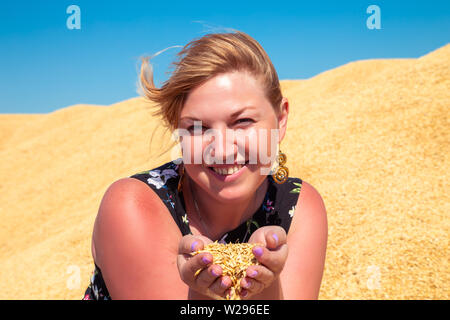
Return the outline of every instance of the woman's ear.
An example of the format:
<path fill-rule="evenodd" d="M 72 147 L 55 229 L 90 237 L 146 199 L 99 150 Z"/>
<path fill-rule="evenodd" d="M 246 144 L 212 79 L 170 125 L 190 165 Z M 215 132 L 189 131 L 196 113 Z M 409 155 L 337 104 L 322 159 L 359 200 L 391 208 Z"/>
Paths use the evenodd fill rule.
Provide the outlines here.
<path fill-rule="evenodd" d="M 283 139 L 287 128 L 287 124 L 289 109 L 289 103 L 287 98 L 283 96 L 283 98 L 280 105 L 280 111 L 278 115 L 278 119 L 279 137 L 279 142 L 280 144 Z"/>

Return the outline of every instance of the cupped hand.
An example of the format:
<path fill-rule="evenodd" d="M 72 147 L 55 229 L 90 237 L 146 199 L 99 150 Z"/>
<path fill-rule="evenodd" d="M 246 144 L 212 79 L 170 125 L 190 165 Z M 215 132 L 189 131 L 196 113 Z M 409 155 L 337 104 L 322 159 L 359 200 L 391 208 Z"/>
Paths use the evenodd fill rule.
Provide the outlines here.
<path fill-rule="evenodd" d="M 177 263 L 178 268 L 181 279 L 193 290 L 199 293 L 215 299 L 225 298 L 228 290 L 232 284 L 230 277 L 226 276 L 222 276 L 222 268 L 218 265 L 213 265 L 213 258 L 212 254 L 205 252 L 192 256 L 191 253 L 200 250 L 204 249 L 204 245 L 214 242 L 206 237 L 199 235 L 186 235 L 181 240 L 179 244 Z"/>
<path fill-rule="evenodd" d="M 261 265 L 251 265 L 246 270 L 246 277 L 242 279 L 240 284 L 242 289 L 240 295 L 242 299 L 247 299 L 256 294 L 261 292 L 275 281 L 283 269 L 288 255 L 288 246 L 286 242 L 287 238 L 285 230 L 279 226 L 265 226 L 256 230 L 249 239 L 249 243 L 256 243 L 263 244 L 260 246 L 255 246 L 253 249 L 253 253 L 260 264 Z"/>

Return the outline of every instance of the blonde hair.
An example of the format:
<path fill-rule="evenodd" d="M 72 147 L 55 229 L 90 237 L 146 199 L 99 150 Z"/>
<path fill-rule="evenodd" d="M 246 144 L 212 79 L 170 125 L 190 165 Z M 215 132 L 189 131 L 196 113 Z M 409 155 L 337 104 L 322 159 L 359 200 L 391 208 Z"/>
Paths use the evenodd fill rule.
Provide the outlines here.
<path fill-rule="evenodd" d="M 140 82 L 141 92 L 145 98 L 156 104 L 156 110 L 152 115 L 162 117 L 165 127 L 173 132 L 177 128 L 180 114 L 188 95 L 192 90 L 218 74 L 239 71 L 245 71 L 252 75 L 259 81 L 268 100 L 278 115 L 282 96 L 278 75 L 267 54 L 262 47 L 255 39 L 243 32 L 235 30 L 235 32 L 225 33 L 213 33 L 207 34 L 186 44 L 178 54 L 179 60 L 172 63 L 175 69 L 168 80 L 159 88 L 155 87 L 153 79 L 153 69 L 149 60 L 161 52 L 151 57 L 145 57 L 141 59 Z"/>

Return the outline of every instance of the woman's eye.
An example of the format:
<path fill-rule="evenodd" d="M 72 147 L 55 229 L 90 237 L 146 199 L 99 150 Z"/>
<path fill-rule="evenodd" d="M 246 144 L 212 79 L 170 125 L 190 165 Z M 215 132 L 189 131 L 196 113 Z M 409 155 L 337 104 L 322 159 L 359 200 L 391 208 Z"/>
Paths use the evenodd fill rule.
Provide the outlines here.
<path fill-rule="evenodd" d="M 191 125 L 193 126 L 190 126 L 186 129 L 190 132 L 196 131 L 203 131 L 208 129 L 207 127 L 203 126 L 199 126 Z M 236 121 L 236 124 L 249 124 L 255 122 L 253 119 L 249 118 L 243 118 Z"/>
<path fill-rule="evenodd" d="M 203 126 L 195 126 L 193 125 L 187 128 L 188 131 L 199 130 L 203 130 L 207 128 Z"/>
<path fill-rule="evenodd" d="M 237 120 L 237 123 L 250 123 L 254 122 L 254 120 L 249 118 L 245 118 Z"/>

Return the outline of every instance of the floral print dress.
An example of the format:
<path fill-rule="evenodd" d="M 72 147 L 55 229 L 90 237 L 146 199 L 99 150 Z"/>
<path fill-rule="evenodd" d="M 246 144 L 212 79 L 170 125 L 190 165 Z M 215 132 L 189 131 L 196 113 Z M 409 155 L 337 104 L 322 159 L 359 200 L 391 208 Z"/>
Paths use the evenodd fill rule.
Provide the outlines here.
<path fill-rule="evenodd" d="M 222 236 L 219 241 L 223 243 L 247 242 L 254 231 L 261 227 L 269 225 L 277 225 L 283 227 L 288 234 L 289 229 L 295 210 L 298 198 L 301 190 L 302 180 L 298 178 L 289 177 L 285 183 L 281 184 L 277 184 L 273 179 L 271 175 L 268 175 L 269 186 L 262 204 L 252 217 L 233 230 L 229 231 Z M 137 173 L 129 177 L 143 181 L 161 198 L 175 222 L 178 226 L 183 236 L 192 233 L 189 226 L 189 221 L 185 208 L 185 204 L 182 191 L 179 192 L 177 188 L 180 177 L 178 170 L 182 159 L 180 158 L 175 160 L 168 162 L 154 169 Z M 94 270 L 91 275 L 89 284 L 84 296 L 83 300 L 110 300 L 111 298 L 102 276 L 100 268 L 94 263 Z"/>

